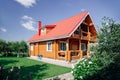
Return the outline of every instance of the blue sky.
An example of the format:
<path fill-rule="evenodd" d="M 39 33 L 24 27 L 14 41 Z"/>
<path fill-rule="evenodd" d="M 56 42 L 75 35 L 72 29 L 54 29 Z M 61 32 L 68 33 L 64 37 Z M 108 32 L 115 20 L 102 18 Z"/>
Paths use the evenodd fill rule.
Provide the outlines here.
<path fill-rule="evenodd" d="M 26 41 L 31 37 L 37 32 L 37 21 L 42 21 L 42 25 L 54 23 L 66 18 L 70 17 L 79 13 L 80 13 L 85 10 L 89 11 L 93 21 L 96 26 L 100 26 L 101 20 L 103 16 L 107 16 L 112 18 L 118 22 L 120 22 L 120 16 L 119 18 L 120 12 L 120 8 L 119 6 L 120 0 L 82 0 L 0 0 L 0 39 L 3 39 L 9 41 L 16 41 L 24 40 Z"/>

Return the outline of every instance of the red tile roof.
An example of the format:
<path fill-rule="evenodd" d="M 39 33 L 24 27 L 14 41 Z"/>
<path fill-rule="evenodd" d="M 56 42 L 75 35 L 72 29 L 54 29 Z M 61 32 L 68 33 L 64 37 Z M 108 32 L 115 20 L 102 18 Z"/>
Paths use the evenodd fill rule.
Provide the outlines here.
<path fill-rule="evenodd" d="M 69 37 L 74 30 L 75 30 L 78 25 L 78 24 L 82 23 L 82 22 L 87 15 L 89 14 L 88 11 L 85 11 L 81 13 L 71 17 L 63 20 L 55 23 L 50 25 L 56 25 L 50 32 L 44 35 L 40 35 L 40 36 L 37 34 L 36 34 L 31 38 L 28 40 L 28 42 L 41 41 L 51 40 L 56 39 Z"/>

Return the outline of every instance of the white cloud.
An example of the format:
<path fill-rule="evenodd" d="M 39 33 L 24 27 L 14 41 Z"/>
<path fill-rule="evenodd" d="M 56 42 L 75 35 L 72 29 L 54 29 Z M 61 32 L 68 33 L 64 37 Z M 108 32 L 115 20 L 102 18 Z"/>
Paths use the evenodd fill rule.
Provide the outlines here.
<path fill-rule="evenodd" d="M 36 31 L 38 30 L 34 27 L 35 21 L 34 23 L 33 18 L 26 15 L 25 14 L 22 18 L 22 20 L 21 25 L 25 28 L 32 31 Z"/>
<path fill-rule="evenodd" d="M 0 30 L 0 31 L 4 32 L 8 32 L 7 31 L 6 29 L 1 27 Z"/>
<path fill-rule="evenodd" d="M 82 8 L 84 9 L 81 9 L 81 12 L 83 12 L 87 9 Z"/>
<path fill-rule="evenodd" d="M 24 19 L 33 20 L 32 17 L 30 17 L 26 15 L 25 15 L 21 18 Z"/>
<path fill-rule="evenodd" d="M 37 0 L 14 0 L 16 1 L 22 5 L 27 8 L 32 7 L 33 7 L 34 3 L 35 5 Z"/>

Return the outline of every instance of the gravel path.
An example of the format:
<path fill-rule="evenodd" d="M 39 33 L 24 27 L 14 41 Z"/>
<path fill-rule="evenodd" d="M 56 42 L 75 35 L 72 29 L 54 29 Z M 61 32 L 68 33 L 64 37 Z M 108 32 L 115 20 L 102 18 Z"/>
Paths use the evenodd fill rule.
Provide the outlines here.
<path fill-rule="evenodd" d="M 60 78 L 60 80 L 74 80 L 74 78 L 72 74 L 71 73 L 67 73 L 65 74 L 64 74 L 53 77 L 45 79 L 43 80 L 51 80 L 56 77 Z"/>
<path fill-rule="evenodd" d="M 75 65 L 77 61 L 68 62 L 64 60 L 57 60 L 48 58 L 44 58 L 40 59 L 36 56 L 30 56 L 32 57 L 28 57 L 26 58 L 33 59 L 39 61 L 48 63 L 56 65 L 58 65 L 71 68 Z"/>

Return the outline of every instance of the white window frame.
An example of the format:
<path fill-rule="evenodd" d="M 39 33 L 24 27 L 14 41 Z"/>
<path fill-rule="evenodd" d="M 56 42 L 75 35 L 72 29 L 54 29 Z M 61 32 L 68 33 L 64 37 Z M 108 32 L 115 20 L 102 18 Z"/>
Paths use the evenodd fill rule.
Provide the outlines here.
<path fill-rule="evenodd" d="M 38 48 L 38 43 L 36 43 L 35 44 Z"/>
<path fill-rule="evenodd" d="M 62 51 L 67 51 L 65 50 L 61 50 L 61 46 L 60 45 L 61 43 L 65 43 L 66 45 L 66 42 L 64 41 L 60 41 L 59 46 L 59 50 Z M 66 48 L 68 47 L 66 46 L 65 44 Z"/>
<path fill-rule="evenodd" d="M 33 51 L 34 49 L 34 45 L 32 43 L 30 46 L 30 50 Z"/>
<path fill-rule="evenodd" d="M 46 47 L 47 51 L 51 51 L 52 51 L 52 41 L 46 43 Z M 49 44 L 51 44 L 51 45 L 50 48 L 51 46 L 50 50 L 49 49 Z"/>

